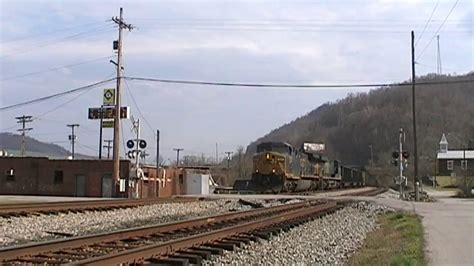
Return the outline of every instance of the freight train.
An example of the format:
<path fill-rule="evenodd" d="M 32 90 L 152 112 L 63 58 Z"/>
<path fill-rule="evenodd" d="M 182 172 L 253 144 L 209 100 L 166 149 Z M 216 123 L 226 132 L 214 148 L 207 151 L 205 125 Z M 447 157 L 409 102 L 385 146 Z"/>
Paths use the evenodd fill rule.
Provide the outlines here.
<path fill-rule="evenodd" d="M 365 174 L 362 170 L 342 165 L 338 160 L 330 161 L 323 155 L 324 148 L 324 144 L 304 143 L 300 150 L 287 143 L 281 142 L 265 142 L 257 145 L 257 151 L 253 158 L 253 173 L 251 179 L 248 183 L 252 190 L 261 193 L 274 193 L 319 190 L 337 188 L 364 186 L 365 182 Z"/>

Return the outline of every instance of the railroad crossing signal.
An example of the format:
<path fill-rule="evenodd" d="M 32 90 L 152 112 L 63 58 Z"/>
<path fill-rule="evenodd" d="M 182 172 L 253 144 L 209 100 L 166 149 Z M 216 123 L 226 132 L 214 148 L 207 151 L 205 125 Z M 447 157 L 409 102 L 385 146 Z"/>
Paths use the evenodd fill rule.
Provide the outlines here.
<path fill-rule="evenodd" d="M 136 150 L 131 150 L 127 152 L 127 157 L 128 155 L 129 159 L 134 159 L 143 154 L 144 152 L 143 150 L 146 148 L 147 144 L 147 143 L 145 140 L 141 139 L 131 139 L 126 142 L 127 148 L 132 149 L 134 149 L 135 145 L 135 142 L 139 142 L 137 144 L 140 149 Z"/>
<path fill-rule="evenodd" d="M 393 151 L 392 156 L 393 160 L 391 162 L 394 166 L 398 167 L 398 164 L 401 163 L 402 163 L 405 168 L 408 167 L 408 163 L 409 153 L 408 151 L 402 151 L 402 162 L 400 162 L 400 157 L 399 159 L 400 154 L 399 151 Z"/>

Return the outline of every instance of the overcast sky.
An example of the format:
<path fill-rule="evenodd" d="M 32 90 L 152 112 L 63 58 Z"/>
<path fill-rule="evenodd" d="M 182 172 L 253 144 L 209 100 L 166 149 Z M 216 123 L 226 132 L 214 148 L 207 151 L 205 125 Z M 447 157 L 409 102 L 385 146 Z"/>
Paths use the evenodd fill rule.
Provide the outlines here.
<path fill-rule="evenodd" d="M 114 76 L 112 41 L 117 38 L 117 29 L 110 20 L 123 6 L 125 20 L 137 28 L 124 34 L 124 64 L 126 76 L 192 80 L 234 82 L 310 84 L 337 84 L 397 82 L 410 78 L 410 30 L 416 30 L 417 75 L 436 72 L 436 41 L 435 34 L 453 7 L 451 14 L 439 31 L 443 72 L 462 74 L 473 70 L 473 0 L 420 1 L 416 0 L 342 1 L 257 1 L 223 1 L 12 1 L 0 0 L 0 79 L 2 107 L 101 81 Z M 244 146 L 272 130 L 305 114 L 322 104 L 342 98 L 351 92 L 360 92 L 368 89 L 273 89 L 179 85 L 127 80 L 122 96 L 124 105 L 130 106 L 132 115 L 141 120 L 143 137 L 149 142 L 149 153 L 155 154 L 154 133 L 157 128 L 161 130 L 161 150 L 165 159 L 174 159 L 173 147 L 185 148 L 183 154 L 214 156 L 216 141 L 221 152 L 235 150 L 238 145 Z M 0 113 L 0 132 L 15 132 L 18 127 L 13 117 L 20 115 L 32 115 L 37 119 L 29 125 L 33 128 L 29 135 L 42 141 L 55 143 L 69 149 L 68 135 L 70 131 L 66 124 L 79 123 L 77 152 L 96 155 L 98 150 L 98 121 L 87 119 L 87 107 L 98 107 L 102 102 L 102 89 L 116 86 L 112 82 L 90 90 Z M 123 126 L 125 141 L 131 137 L 131 123 L 128 119 Z M 112 130 L 106 128 L 103 139 L 112 139 Z"/>

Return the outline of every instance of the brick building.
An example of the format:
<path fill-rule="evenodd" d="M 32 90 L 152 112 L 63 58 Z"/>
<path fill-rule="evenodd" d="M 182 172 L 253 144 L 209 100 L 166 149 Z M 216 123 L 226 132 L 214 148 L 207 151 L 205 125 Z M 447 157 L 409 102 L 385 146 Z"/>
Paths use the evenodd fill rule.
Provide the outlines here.
<path fill-rule="evenodd" d="M 0 194 L 19 195 L 37 195 L 60 196 L 97 197 L 126 197 L 125 184 L 129 177 L 130 162 L 126 160 L 121 160 L 121 182 L 113 182 L 112 175 L 113 161 L 109 160 L 81 160 L 49 159 L 45 157 L 0 157 L 0 170 L 2 174 L 0 181 Z"/>
<path fill-rule="evenodd" d="M 49 159 L 45 157 L 0 157 L 0 170 L 2 174 L 0 178 L 0 195 L 35 195 L 91 197 L 124 197 L 134 198 L 167 197 L 189 193 L 187 186 L 187 179 L 199 175 L 210 175 L 210 168 L 188 167 L 190 168 L 160 167 L 157 172 L 156 166 L 142 166 L 144 178 L 135 182 L 131 181 L 132 164 L 127 160 L 122 160 L 120 174 L 121 178 L 119 182 L 114 182 L 112 178 L 113 160 L 81 160 Z"/>

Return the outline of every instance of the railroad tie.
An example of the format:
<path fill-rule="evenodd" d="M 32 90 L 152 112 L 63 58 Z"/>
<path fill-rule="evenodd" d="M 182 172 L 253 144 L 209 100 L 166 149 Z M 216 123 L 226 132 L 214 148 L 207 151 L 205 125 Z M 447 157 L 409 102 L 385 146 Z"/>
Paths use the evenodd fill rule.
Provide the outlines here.
<path fill-rule="evenodd" d="M 245 245 L 240 241 L 233 240 L 221 239 L 223 240 L 219 240 L 218 243 L 229 244 L 233 245 L 237 247 L 241 248 Z"/>
<path fill-rule="evenodd" d="M 242 237 L 230 237 L 223 239 L 225 240 L 236 241 L 241 242 L 245 244 L 248 244 L 253 241 L 252 240 L 248 238 Z"/>
<path fill-rule="evenodd" d="M 148 260 L 146 260 L 150 262 L 150 265 L 173 265 L 188 266 L 189 264 L 189 260 L 184 258 L 153 258 Z"/>
<path fill-rule="evenodd" d="M 235 245 L 234 244 L 226 243 L 218 243 L 212 242 L 214 243 L 207 243 L 203 245 L 205 246 L 224 249 L 226 250 L 233 251 L 235 249 Z"/>
<path fill-rule="evenodd" d="M 187 249 L 189 250 L 185 250 L 177 252 L 178 253 L 190 254 L 194 255 L 198 255 L 202 258 L 207 260 L 211 258 L 212 253 L 211 251 L 201 250 L 197 250 Z"/>
<path fill-rule="evenodd" d="M 189 259 L 187 260 L 191 263 L 200 265 L 202 260 L 202 257 L 199 255 L 191 254 L 187 254 L 178 252 L 173 254 L 168 256 L 168 257 L 172 258 L 176 258 Z"/>
<path fill-rule="evenodd" d="M 212 253 L 210 254 L 217 255 L 222 255 L 223 253 L 223 249 L 221 248 L 212 247 L 208 246 L 200 246 L 198 247 L 194 247 L 190 248 L 190 250 L 201 251 L 208 251 Z"/>

